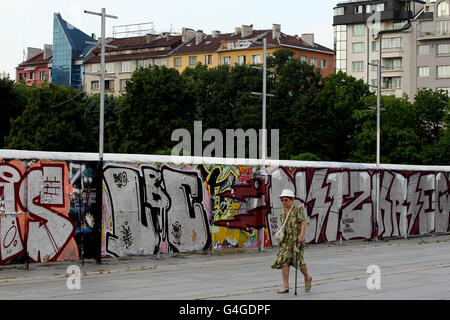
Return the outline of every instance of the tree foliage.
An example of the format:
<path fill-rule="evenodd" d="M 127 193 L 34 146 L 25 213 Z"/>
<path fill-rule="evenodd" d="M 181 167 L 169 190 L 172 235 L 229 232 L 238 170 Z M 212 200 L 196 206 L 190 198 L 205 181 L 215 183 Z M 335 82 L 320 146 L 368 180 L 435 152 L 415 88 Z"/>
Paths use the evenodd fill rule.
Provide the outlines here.
<path fill-rule="evenodd" d="M 95 144 L 91 134 L 92 129 L 84 117 L 85 106 L 80 101 L 80 93 L 71 87 L 58 86 L 52 84 L 38 88 L 34 88 L 29 91 L 30 96 L 29 101 L 21 115 L 12 121 L 10 133 L 5 141 L 6 148 L 15 149 L 75 152 L 73 151 L 90 152 L 96 151 Z"/>

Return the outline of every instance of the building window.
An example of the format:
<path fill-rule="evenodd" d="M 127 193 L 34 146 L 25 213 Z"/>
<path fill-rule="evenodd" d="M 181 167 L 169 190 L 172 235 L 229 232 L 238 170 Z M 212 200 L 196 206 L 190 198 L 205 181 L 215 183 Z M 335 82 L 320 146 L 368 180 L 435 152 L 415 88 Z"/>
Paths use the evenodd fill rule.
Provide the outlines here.
<path fill-rule="evenodd" d="M 429 67 L 427 66 L 423 66 L 425 67 L 418 67 L 418 77 L 429 77 Z"/>
<path fill-rule="evenodd" d="M 174 58 L 173 61 L 174 64 L 172 65 L 175 67 L 181 67 L 182 58 L 180 57 L 176 57 L 178 58 Z"/>
<path fill-rule="evenodd" d="M 231 56 L 225 56 L 227 57 L 223 57 L 222 62 L 223 65 L 231 65 Z"/>
<path fill-rule="evenodd" d="M 437 34 L 440 35 L 448 35 L 450 30 L 449 25 L 449 21 L 438 21 L 437 24 Z"/>
<path fill-rule="evenodd" d="M 344 7 L 337 7 L 339 8 L 335 8 L 334 11 L 334 16 L 344 15 Z"/>
<path fill-rule="evenodd" d="M 112 62 L 109 62 L 111 63 L 106 63 L 105 66 L 105 73 L 114 73 L 115 71 L 114 64 L 116 63 Z"/>
<path fill-rule="evenodd" d="M 121 79 L 120 82 L 120 90 L 122 91 L 126 90 L 126 85 L 127 81 L 131 80 L 129 79 Z"/>
<path fill-rule="evenodd" d="M 259 55 L 252 55 L 252 64 L 261 64 L 261 56 Z"/>
<path fill-rule="evenodd" d="M 310 64 L 315 67 L 317 67 L 317 60 L 318 62 L 317 58 L 315 58 L 311 57 L 310 60 Z"/>
<path fill-rule="evenodd" d="M 189 66 L 195 66 L 197 63 L 197 56 L 189 56 Z"/>
<path fill-rule="evenodd" d="M 205 64 L 208 65 L 212 65 L 213 63 L 213 55 L 205 55 Z"/>
<path fill-rule="evenodd" d="M 355 14 L 362 14 L 363 12 L 363 5 L 359 5 L 355 6 Z"/>
<path fill-rule="evenodd" d="M 99 89 L 99 81 L 97 80 L 95 81 L 91 81 L 91 90 L 94 91 L 98 91 Z"/>
<path fill-rule="evenodd" d="M 168 58 L 157 58 L 153 59 L 153 64 L 157 66 L 168 66 Z M 181 67 L 181 58 L 179 58 L 180 60 L 179 64 L 180 64 Z"/>
<path fill-rule="evenodd" d="M 440 56 L 446 56 L 450 55 L 450 44 L 440 44 L 438 45 L 437 46 L 437 55 Z"/>
<path fill-rule="evenodd" d="M 373 41 L 372 44 L 372 51 L 375 52 L 376 52 L 380 51 L 380 42 L 378 41 Z"/>
<path fill-rule="evenodd" d="M 396 78 L 393 78 L 393 88 L 396 89 L 401 89 L 402 87 L 402 82 L 400 77 Z"/>
<path fill-rule="evenodd" d="M 140 67 L 145 68 L 149 66 L 149 60 L 137 60 L 137 67 L 140 68 Z"/>
<path fill-rule="evenodd" d="M 386 59 L 385 66 L 387 70 L 389 70 L 393 71 L 394 70 L 401 70 L 401 67 L 402 63 L 401 59 L 388 59 L 387 61 Z"/>
<path fill-rule="evenodd" d="M 442 1 L 438 6 L 437 9 L 437 16 L 440 17 L 446 17 L 450 15 L 450 9 L 449 5 L 446 1 Z"/>
<path fill-rule="evenodd" d="M 327 62 L 327 60 L 323 59 L 322 60 L 321 67 L 322 69 L 326 69 L 328 67 Z"/>
<path fill-rule="evenodd" d="M 447 66 L 437 66 L 437 78 L 450 78 L 450 65 L 445 65 Z"/>
<path fill-rule="evenodd" d="M 376 11 L 379 12 L 384 11 L 385 7 L 385 4 L 383 3 L 379 3 L 381 4 L 377 4 L 376 7 Z"/>
<path fill-rule="evenodd" d="M 356 62 L 352 62 L 352 71 L 357 72 L 364 71 L 364 62 L 362 61 L 354 61 Z"/>
<path fill-rule="evenodd" d="M 246 56 L 244 55 L 240 55 L 242 56 L 238 56 L 238 64 L 241 65 L 246 63 Z"/>
<path fill-rule="evenodd" d="M 19 73 L 19 82 L 21 80 L 25 80 L 26 78 L 26 73 Z"/>
<path fill-rule="evenodd" d="M 382 40 L 382 48 L 385 49 L 401 49 L 402 47 L 402 38 L 400 37 L 396 37 L 394 38 L 386 38 Z"/>
<path fill-rule="evenodd" d="M 93 73 L 97 73 L 100 72 L 100 65 L 99 63 L 95 63 L 91 65 L 91 70 Z"/>
<path fill-rule="evenodd" d="M 366 13 L 372 13 L 372 8 L 370 4 L 366 5 Z"/>
<path fill-rule="evenodd" d="M 131 69 L 131 61 L 121 61 L 120 66 L 121 64 L 121 72 L 129 72 L 133 71 Z"/>
<path fill-rule="evenodd" d="M 429 53 L 430 46 L 428 45 L 422 45 L 418 46 L 418 54 L 421 55 L 428 55 Z"/>
<path fill-rule="evenodd" d="M 45 71 L 40 71 L 39 74 L 39 81 L 46 81 L 47 79 L 47 72 Z"/>
<path fill-rule="evenodd" d="M 307 63 L 308 59 L 308 57 L 306 56 L 301 56 L 300 59 L 301 62 L 303 62 Z"/>
<path fill-rule="evenodd" d="M 112 90 L 110 91 L 114 90 L 114 80 L 105 80 L 105 90 Z"/>
<path fill-rule="evenodd" d="M 356 43 L 352 43 L 352 52 L 355 53 L 360 53 L 364 52 L 364 43 L 362 42 L 354 42 Z"/>
<path fill-rule="evenodd" d="M 365 33 L 365 25 L 363 24 L 357 24 L 353 26 L 353 36 L 363 36 Z"/>

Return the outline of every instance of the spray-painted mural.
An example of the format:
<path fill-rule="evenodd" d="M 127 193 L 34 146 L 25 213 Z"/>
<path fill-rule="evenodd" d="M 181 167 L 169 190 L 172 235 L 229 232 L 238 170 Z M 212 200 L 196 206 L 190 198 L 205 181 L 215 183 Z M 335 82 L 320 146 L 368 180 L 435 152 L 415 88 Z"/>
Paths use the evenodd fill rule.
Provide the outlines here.
<path fill-rule="evenodd" d="M 52 261 L 66 259 L 76 260 L 83 257 L 140 255 L 213 249 L 228 247 L 258 247 L 260 243 L 260 229 L 264 230 L 264 246 L 277 245 L 273 235 L 280 224 L 281 202 L 278 197 L 284 188 L 292 189 L 296 196 L 295 201 L 306 208 L 307 229 L 306 242 L 312 243 L 380 237 L 399 237 L 449 232 L 450 212 L 449 192 L 450 184 L 448 167 L 434 167 L 422 170 L 418 167 L 385 167 L 380 170 L 379 214 L 376 213 L 376 169 L 356 164 L 305 166 L 303 162 L 289 162 L 289 166 L 271 167 L 263 176 L 258 165 L 190 164 L 178 164 L 158 161 L 145 161 L 125 162 L 109 160 L 103 165 L 103 178 L 99 179 L 96 161 L 72 160 L 0 160 L 0 263 L 20 261 L 27 257 L 31 262 Z"/>
<path fill-rule="evenodd" d="M 70 259 L 77 260 L 80 256 L 79 243 L 76 239 L 76 235 L 81 231 L 82 221 L 93 216 L 89 209 L 91 202 L 83 195 L 85 188 L 80 188 L 78 184 L 82 174 L 79 165 L 62 161 L 29 161 L 13 160 L 8 162 L 0 159 L 0 263 L 19 260 L 26 256 L 30 262 L 40 262 Z M 87 164 L 82 164 L 84 170 Z M 80 214 L 81 207 L 84 212 Z"/>

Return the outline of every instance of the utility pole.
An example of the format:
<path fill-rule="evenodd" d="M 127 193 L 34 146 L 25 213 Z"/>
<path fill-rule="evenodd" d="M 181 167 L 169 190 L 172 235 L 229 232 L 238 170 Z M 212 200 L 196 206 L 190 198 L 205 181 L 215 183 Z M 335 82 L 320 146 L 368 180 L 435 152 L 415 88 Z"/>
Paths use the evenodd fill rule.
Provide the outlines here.
<path fill-rule="evenodd" d="M 377 91 L 377 104 L 376 108 L 377 112 L 377 126 L 376 131 L 377 129 L 376 138 L 376 231 L 375 240 L 378 241 L 378 235 L 379 209 L 380 187 L 380 174 L 379 170 L 380 162 L 380 122 L 381 88 L 381 68 L 382 70 L 381 61 L 381 54 L 380 59 L 376 64 L 369 63 L 369 65 L 376 66 L 377 68 L 377 83 L 376 87 Z"/>
<path fill-rule="evenodd" d="M 101 73 L 92 73 L 84 72 L 85 75 L 91 75 L 100 77 L 100 94 L 99 137 L 99 161 L 98 166 L 99 180 L 97 188 L 96 205 L 99 211 L 99 215 L 101 218 L 102 211 L 102 207 L 101 203 L 102 199 L 102 191 L 103 169 L 104 138 L 104 107 L 105 85 L 105 78 L 117 78 L 114 76 L 105 76 L 105 51 L 106 47 L 117 48 L 116 46 L 107 45 L 106 42 L 105 28 L 106 18 L 118 19 L 118 16 L 108 15 L 106 13 L 106 9 L 102 8 L 100 13 L 85 10 L 84 13 L 101 16 L 101 39 L 96 42 L 85 41 L 85 43 L 96 45 L 101 47 Z M 101 264 L 101 248 L 98 253 L 97 264 Z M 97 219 L 97 222 L 101 225 L 101 219 Z"/>
<path fill-rule="evenodd" d="M 105 84 L 105 51 L 106 47 L 117 48 L 116 46 L 107 45 L 105 37 L 105 26 L 106 18 L 118 19 L 118 16 L 108 15 L 107 16 L 105 8 L 102 8 L 101 13 L 93 12 L 85 10 L 84 13 L 101 16 L 101 39 L 96 42 L 91 42 L 87 41 L 84 43 L 93 44 L 101 47 L 101 70 L 100 74 L 96 73 L 92 73 L 84 72 L 88 75 L 100 76 L 100 115 L 99 138 L 99 161 L 102 162 L 103 161 L 104 141 L 104 106 Z M 107 76 L 110 78 L 115 78 L 117 77 Z"/>
<path fill-rule="evenodd" d="M 273 97 L 273 94 L 267 94 L 267 39 L 263 38 L 263 89 L 263 93 L 255 92 L 251 92 L 251 94 L 256 95 L 262 95 L 262 140 L 261 147 L 262 171 L 264 176 L 266 176 L 266 169 L 265 167 L 267 143 L 266 117 L 266 100 L 267 96 Z M 260 246 L 259 250 L 264 252 L 264 226 L 259 231 Z M 251 68 L 260 69 L 262 68 L 254 66 Z M 265 200 L 263 197 L 262 202 L 263 206 Z M 264 181 L 261 182 L 264 183 Z"/>

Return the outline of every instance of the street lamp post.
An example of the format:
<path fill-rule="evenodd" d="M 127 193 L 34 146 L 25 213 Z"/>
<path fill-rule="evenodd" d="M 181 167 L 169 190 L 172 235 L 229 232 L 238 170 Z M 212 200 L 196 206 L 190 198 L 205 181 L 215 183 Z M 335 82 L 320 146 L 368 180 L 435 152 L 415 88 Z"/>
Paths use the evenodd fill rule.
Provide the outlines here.
<path fill-rule="evenodd" d="M 97 189 L 97 202 L 96 204 L 101 216 L 102 187 L 103 171 L 103 164 L 104 142 L 104 110 L 105 82 L 105 78 L 117 78 L 114 76 L 105 76 L 105 51 L 106 47 L 117 48 L 116 46 L 108 45 L 107 46 L 106 41 L 105 28 L 106 18 L 118 19 L 118 16 L 108 15 L 106 13 L 106 9 L 102 7 L 101 13 L 93 12 L 85 10 L 84 13 L 101 16 L 101 39 L 96 42 L 85 41 L 85 43 L 96 45 L 101 47 L 101 68 L 100 73 L 94 73 L 84 72 L 85 75 L 90 75 L 100 77 L 100 99 L 99 132 L 99 164 L 98 162 L 99 181 Z M 98 264 L 101 264 L 101 250 L 99 250 L 99 254 L 96 260 Z"/>
<path fill-rule="evenodd" d="M 265 167 L 267 143 L 266 116 L 266 100 L 267 96 L 275 96 L 271 94 L 267 94 L 267 53 L 266 55 L 267 49 L 267 39 L 263 37 L 263 66 L 262 70 L 263 70 L 263 93 L 255 92 L 251 92 L 251 94 L 258 95 L 262 95 L 262 140 L 261 147 L 262 171 L 265 177 L 266 169 Z M 260 251 L 264 251 L 264 226 L 259 231 L 260 247 Z M 251 68 L 260 69 L 260 67 L 254 66 Z M 262 201 L 264 203 L 264 197 Z"/>

